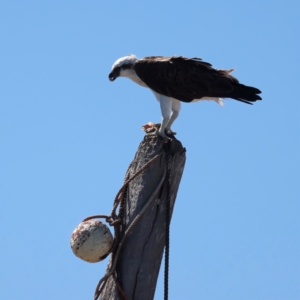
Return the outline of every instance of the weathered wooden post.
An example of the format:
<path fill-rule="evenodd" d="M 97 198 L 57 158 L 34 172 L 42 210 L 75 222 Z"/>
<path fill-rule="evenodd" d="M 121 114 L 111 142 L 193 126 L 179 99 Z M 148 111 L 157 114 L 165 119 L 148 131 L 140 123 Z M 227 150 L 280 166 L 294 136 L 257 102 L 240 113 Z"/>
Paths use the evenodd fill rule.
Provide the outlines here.
<path fill-rule="evenodd" d="M 170 182 L 169 190 L 170 208 L 170 218 L 171 218 L 177 193 L 182 175 L 186 159 L 185 150 L 180 142 L 174 138 L 169 142 L 167 147 L 164 139 L 159 136 L 155 135 L 146 134 L 138 149 L 133 161 L 130 165 L 126 175 L 127 179 L 131 177 L 140 169 L 152 159 L 158 155 L 160 156 L 149 164 L 147 168 L 133 180 L 128 185 L 124 197 L 119 235 L 121 240 L 127 230 L 127 234 L 117 256 L 116 267 L 114 272 L 114 276 L 109 277 L 100 295 L 100 300 L 115 300 L 119 299 L 136 300 L 152 300 L 155 293 L 155 289 L 164 250 L 166 234 L 167 184 L 168 175 Z M 141 212 L 144 208 L 145 211 L 133 227 L 132 222 Z M 116 254 L 117 248 L 112 255 L 108 268 L 108 271 Z M 170 171 L 167 173 L 167 164 L 169 160 Z M 146 204 L 150 204 L 146 210 L 145 209 Z M 132 229 L 126 230 L 132 225 Z"/>

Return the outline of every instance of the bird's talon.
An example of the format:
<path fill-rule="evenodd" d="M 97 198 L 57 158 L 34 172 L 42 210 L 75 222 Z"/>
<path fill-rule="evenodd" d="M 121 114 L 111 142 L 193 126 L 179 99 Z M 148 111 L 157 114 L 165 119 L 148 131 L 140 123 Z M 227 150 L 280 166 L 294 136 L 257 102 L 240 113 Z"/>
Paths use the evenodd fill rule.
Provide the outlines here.
<path fill-rule="evenodd" d="M 164 133 L 159 131 L 157 131 L 158 135 L 165 140 L 163 141 L 166 142 L 173 140 L 170 138 L 172 137 L 170 137 Z"/>
<path fill-rule="evenodd" d="M 169 137 L 174 137 L 174 135 L 178 134 L 170 129 L 165 129 L 165 134 Z"/>

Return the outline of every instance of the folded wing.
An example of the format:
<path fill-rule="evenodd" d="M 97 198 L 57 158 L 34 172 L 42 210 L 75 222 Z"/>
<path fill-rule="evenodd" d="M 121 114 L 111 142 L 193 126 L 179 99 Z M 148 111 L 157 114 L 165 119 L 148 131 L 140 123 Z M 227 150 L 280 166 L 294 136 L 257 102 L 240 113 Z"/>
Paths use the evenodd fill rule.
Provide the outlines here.
<path fill-rule="evenodd" d="M 211 64 L 204 62 L 199 58 L 194 58 L 174 57 L 151 56 L 139 60 L 134 64 L 134 68 L 137 74 L 151 89 L 160 94 L 174 98 L 184 102 L 190 102 L 194 100 L 207 97 L 230 98 L 250 104 L 262 98 L 258 95 L 261 91 L 253 87 L 247 86 L 239 83 L 237 79 L 229 74 L 233 70 L 219 70 L 212 68 Z"/>

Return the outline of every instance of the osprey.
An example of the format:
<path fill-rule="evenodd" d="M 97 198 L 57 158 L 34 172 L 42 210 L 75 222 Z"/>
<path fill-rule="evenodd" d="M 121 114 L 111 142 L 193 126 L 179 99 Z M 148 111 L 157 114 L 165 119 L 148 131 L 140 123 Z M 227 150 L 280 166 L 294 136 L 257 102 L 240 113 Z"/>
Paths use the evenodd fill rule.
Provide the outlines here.
<path fill-rule="evenodd" d="M 162 115 L 162 122 L 158 133 L 165 138 L 176 133 L 171 130 L 171 126 L 178 116 L 180 109 L 180 101 L 185 102 L 192 102 L 202 100 L 212 100 L 223 106 L 222 98 L 231 98 L 249 104 L 262 98 L 258 95 L 262 92 L 256 88 L 240 84 L 238 80 L 230 74 L 235 69 L 225 70 L 218 70 L 212 67 L 212 65 L 203 61 L 199 58 L 189 58 L 173 56 L 172 57 L 156 56 L 152 56 L 139 59 L 134 55 L 129 55 L 119 59 L 113 64 L 111 73 L 109 75 L 109 80 L 113 81 L 118 77 L 125 77 L 129 78 L 138 84 L 151 90 L 160 104 Z"/>

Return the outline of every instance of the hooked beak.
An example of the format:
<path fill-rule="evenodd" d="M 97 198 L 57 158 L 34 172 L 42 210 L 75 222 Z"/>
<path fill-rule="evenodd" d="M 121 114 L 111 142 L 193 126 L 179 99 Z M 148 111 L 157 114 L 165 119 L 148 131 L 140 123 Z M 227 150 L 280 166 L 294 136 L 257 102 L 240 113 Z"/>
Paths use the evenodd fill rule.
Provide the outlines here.
<path fill-rule="evenodd" d="M 113 71 L 109 74 L 109 80 L 112 82 L 118 77 Z"/>

